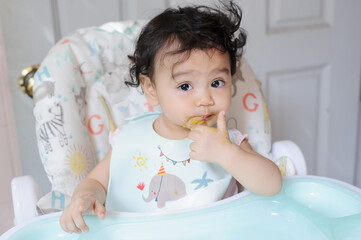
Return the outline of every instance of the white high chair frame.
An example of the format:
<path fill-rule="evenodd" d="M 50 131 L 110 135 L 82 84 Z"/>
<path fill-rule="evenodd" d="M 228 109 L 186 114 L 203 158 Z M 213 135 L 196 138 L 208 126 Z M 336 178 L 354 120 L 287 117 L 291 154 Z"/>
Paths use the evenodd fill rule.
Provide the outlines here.
<path fill-rule="evenodd" d="M 31 220 L 37 216 L 38 216 L 37 204 L 39 200 L 43 195 L 38 184 L 36 182 L 32 176 L 21 176 L 13 179 L 11 184 L 12 190 L 12 194 L 14 210 L 14 224 L 17 225 L 24 222 Z M 303 155 L 300 149 L 294 142 L 290 141 L 279 141 L 272 144 L 272 155 L 274 160 L 281 159 L 280 168 L 285 167 L 282 157 L 287 157 L 287 160 L 291 160 L 291 164 L 288 164 L 287 167 L 291 167 L 291 169 L 282 169 L 283 173 L 286 175 L 287 172 L 291 172 L 292 176 L 296 171 L 297 175 L 307 175 L 307 170 L 305 160 Z M 104 25 L 104 29 L 112 33 L 118 29 L 111 29 L 117 24 L 111 23 L 107 25 Z M 78 31 L 78 35 L 84 35 L 84 29 Z M 97 28 L 98 31 L 101 28 Z"/>

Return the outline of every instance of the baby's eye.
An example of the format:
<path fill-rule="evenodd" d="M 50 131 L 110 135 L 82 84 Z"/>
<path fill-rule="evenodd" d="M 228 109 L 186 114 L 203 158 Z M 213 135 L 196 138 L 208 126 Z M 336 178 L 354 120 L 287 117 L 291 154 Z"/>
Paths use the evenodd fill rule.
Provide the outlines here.
<path fill-rule="evenodd" d="M 192 89 L 192 87 L 190 84 L 186 83 L 183 83 L 185 84 L 181 84 L 178 88 L 183 91 L 187 91 Z"/>
<path fill-rule="evenodd" d="M 225 84 L 223 80 L 216 80 L 214 81 L 213 81 L 211 85 L 212 87 L 217 88 L 224 86 L 224 84 Z"/>

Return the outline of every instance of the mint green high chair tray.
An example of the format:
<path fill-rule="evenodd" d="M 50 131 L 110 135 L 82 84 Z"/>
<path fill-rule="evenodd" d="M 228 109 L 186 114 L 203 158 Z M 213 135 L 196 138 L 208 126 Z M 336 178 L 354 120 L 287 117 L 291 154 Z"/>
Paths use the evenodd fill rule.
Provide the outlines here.
<path fill-rule="evenodd" d="M 85 240 L 114 239 L 260 239 L 273 239 L 278 240 L 287 239 L 315 239 L 319 240 L 328 239 L 361 239 L 361 189 L 333 179 L 308 176 L 292 177 L 284 179 L 282 191 L 278 195 L 271 197 L 263 197 L 247 192 L 205 207 L 165 213 L 109 213 L 103 221 L 94 216 L 86 216 L 85 220 L 90 228 L 89 233 L 77 234 L 70 234 L 63 232 L 59 225 L 60 213 L 46 215 L 38 218 L 34 221 L 17 226 L 5 233 L 1 239 L 17 240 L 32 239 L 74 239 Z"/>

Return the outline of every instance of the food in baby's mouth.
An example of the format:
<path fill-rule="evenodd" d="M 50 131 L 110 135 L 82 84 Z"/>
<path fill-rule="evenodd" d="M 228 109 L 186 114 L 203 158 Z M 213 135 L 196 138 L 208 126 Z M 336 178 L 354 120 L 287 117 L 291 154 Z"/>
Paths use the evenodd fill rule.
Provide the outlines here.
<path fill-rule="evenodd" d="M 212 115 L 212 116 L 204 118 L 205 117 L 194 117 L 190 118 L 187 122 L 182 125 L 182 126 L 186 128 L 191 129 L 195 126 L 199 124 L 202 125 L 212 126 L 216 123 L 217 119 L 218 118 L 214 115 Z"/>
<path fill-rule="evenodd" d="M 187 121 L 187 122 L 182 125 L 183 127 L 191 129 L 193 127 L 198 124 L 204 124 L 205 122 L 206 121 L 202 118 L 198 117 L 193 117 L 191 118 Z"/>

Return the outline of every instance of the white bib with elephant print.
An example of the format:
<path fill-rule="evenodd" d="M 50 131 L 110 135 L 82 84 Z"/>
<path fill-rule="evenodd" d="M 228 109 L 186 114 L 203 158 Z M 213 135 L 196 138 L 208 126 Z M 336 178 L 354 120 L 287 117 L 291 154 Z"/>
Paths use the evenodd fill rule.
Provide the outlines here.
<path fill-rule="evenodd" d="M 134 118 L 120 130 L 113 144 L 110 166 L 110 171 L 106 205 L 107 211 L 138 212 L 145 212 L 188 208 L 202 205 L 222 199 L 223 196 L 229 185 L 232 176 L 227 172 L 217 163 L 211 163 L 194 160 L 189 157 L 190 150 L 189 145 L 193 140 L 189 139 L 177 140 L 170 140 L 162 137 L 155 132 L 153 128 L 153 123 L 160 113 L 147 113 Z"/>

